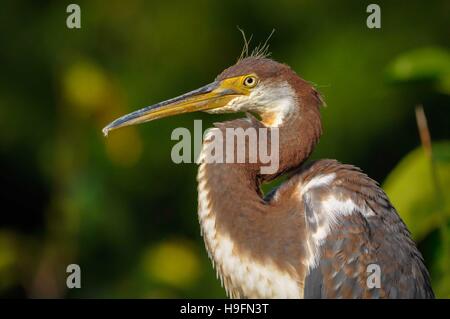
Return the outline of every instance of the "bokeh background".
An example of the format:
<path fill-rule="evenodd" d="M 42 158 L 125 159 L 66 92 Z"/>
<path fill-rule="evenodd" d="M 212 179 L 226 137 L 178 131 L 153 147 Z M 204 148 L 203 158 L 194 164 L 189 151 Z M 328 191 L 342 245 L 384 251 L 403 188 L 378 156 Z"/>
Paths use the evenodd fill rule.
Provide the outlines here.
<path fill-rule="evenodd" d="M 450 1 L 376 1 L 381 7 L 382 29 L 366 28 L 368 1 L 314 1 L 310 0 L 244 1 L 233 0 L 221 1 L 76 1 L 81 7 L 81 29 L 66 28 L 67 1 L 4 1 L 0 4 L 0 161 L 1 165 L 0 264 L 0 297 L 136 297 L 140 298 L 225 297 L 205 252 L 196 215 L 196 164 L 173 164 L 169 155 L 173 144 L 169 136 L 175 127 L 193 128 L 193 119 L 204 119 L 204 128 L 227 117 L 193 113 L 115 132 L 105 139 L 100 129 L 117 116 L 209 83 L 221 70 L 235 62 L 244 44 L 237 25 L 253 36 L 253 45 L 264 41 L 273 29 L 277 29 L 269 43 L 273 58 L 289 64 L 303 77 L 317 85 L 329 106 L 323 109 L 324 135 L 312 158 L 332 158 L 357 165 L 382 184 L 410 229 L 424 256 L 438 297 L 450 298 L 450 50 Z M 432 158 L 421 147 L 414 110 L 417 104 L 423 104 L 432 139 Z M 66 289 L 66 265 L 79 263 L 82 274 L 82 289 Z"/>

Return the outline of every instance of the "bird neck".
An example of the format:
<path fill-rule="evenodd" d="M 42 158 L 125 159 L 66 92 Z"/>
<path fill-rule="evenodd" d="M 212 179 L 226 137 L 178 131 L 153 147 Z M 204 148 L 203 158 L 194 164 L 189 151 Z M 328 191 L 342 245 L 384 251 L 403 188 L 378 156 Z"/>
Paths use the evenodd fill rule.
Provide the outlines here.
<path fill-rule="evenodd" d="M 263 124 L 270 127 L 270 123 L 276 122 L 280 123 L 274 128 L 278 129 L 279 135 L 279 168 L 277 172 L 270 174 L 260 175 L 261 181 L 270 181 L 284 173 L 288 172 L 302 165 L 309 157 L 313 151 L 320 137 L 322 131 L 319 111 L 313 109 L 303 112 L 297 107 L 294 112 L 280 119 L 274 119 L 278 115 L 266 114 L 261 115 Z"/>
<path fill-rule="evenodd" d="M 320 120 L 309 114 L 300 116 L 285 118 L 279 128 L 280 162 L 278 171 L 271 175 L 261 175 L 253 164 L 202 163 L 199 168 L 198 177 L 198 215 L 202 233 L 207 251 L 229 296 L 233 297 L 302 298 L 301 290 L 297 286 L 305 274 L 305 268 L 299 255 L 306 248 L 297 246 L 292 250 L 292 242 L 305 242 L 301 232 L 287 233 L 283 218 L 277 218 L 277 211 L 280 207 L 268 205 L 260 189 L 260 182 L 271 179 L 302 164 L 309 156 L 320 135 Z M 254 293 L 249 292 L 253 289 L 252 273 L 257 276 L 269 273 L 273 276 L 272 281 L 285 283 L 282 289 L 272 289 L 273 285 L 269 282 Z M 248 125 L 248 120 L 237 120 L 223 124 L 229 127 L 239 127 Z M 296 269 L 296 274 L 289 276 L 291 269 Z M 319 121 L 319 126 L 312 125 L 313 121 Z M 289 206 L 279 211 L 290 211 Z M 280 235 L 273 239 L 274 233 Z"/>
<path fill-rule="evenodd" d="M 217 124 L 217 129 L 223 132 L 229 128 L 241 128 L 246 129 L 250 127 L 259 128 L 263 126 L 278 129 L 279 159 L 277 172 L 269 174 L 261 174 L 261 163 L 204 163 L 200 165 L 198 176 L 199 188 L 199 196 L 202 196 L 201 192 L 211 200 L 215 201 L 218 206 L 226 206 L 216 210 L 217 214 L 221 211 L 228 215 L 238 212 L 235 205 L 233 209 L 228 209 L 227 205 L 234 205 L 238 203 L 241 211 L 246 208 L 246 202 L 250 207 L 264 202 L 260 187 L 261 183 L 270 181 L 284 173 L 294 170 L 307 160 L 318 141 L 322 131 L 319 106 L 306 108 L 295 104 L 295 110 L 281 119 L 277 119 L 278 127 L 270 127 L 269 122 L 273 120 L 274 115 L 267 113 L 261 114 L 261 123 L 252 117 L 248 119 L 241 119 Z M 309 103 L 318 102 L 314 98 L 311 102 L 303 97 L 296 99 L 302 103 Z M 226 138 L 222 144 L 226 145 Z M 203 153 L 206 147 L 204 145 Z"/>
<path fill-rule="evenodd" d="M 275 107 L 270 109 L 275 111 L 260 112 L 261 122 L 249 114 L 247 119 L 240 119 L 216 124 L 217 129 L 222 131 L 224 151 L 227 150 L 226 130 L 239 128 L 245 130 L 252 127 L 258 131 L 261 128 L 267 128 L 269 133 L 272 129 L 277 131 L 278 157 L 277 170 L 268 174 L 262 174 L 261 166 L 267 165 L 259 162 L 254 164 L 248 162 L 242 163 L 224 163 L 202 164 L 200 168 L 199 181 L 206 180 L 219 192 L 224 191 L 229 193 L 227 197 L 237 194 L 246 194 L 251 193 L 261 199 L 260 182 L 268 182 L 283 174 L 298 168 L 309 158 L 321 135 L 322 131 L 320 112 L 319 108 L 322 102 L 316 90 L 312 89 L 305 94 L 298 93 L 292 100 L 291 107 L 285 108 L 286 112 L 281 112 Z M 268 133 L 269 144 L 273 143 L 273 134 Z M 245 150 L 249 150 L 249 141 L 247 140 Z M 262 151 L 259 144 L 258 152 Z M 266 146 L 268 151 L 273 148 Z M 232 144 L 238 144 L 233 139 Z M 246 196 L 247 199 L 253 196 Z"/>

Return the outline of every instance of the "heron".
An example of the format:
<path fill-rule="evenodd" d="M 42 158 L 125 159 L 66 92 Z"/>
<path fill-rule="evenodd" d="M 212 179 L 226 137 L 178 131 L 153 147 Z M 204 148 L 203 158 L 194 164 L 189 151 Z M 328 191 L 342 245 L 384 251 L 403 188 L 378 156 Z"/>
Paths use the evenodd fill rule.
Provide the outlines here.
<path fill-rule="evenodd" d="M 287 65 L 276 61 L 265 54 L 251 54 L 240 58 L 237 62 L 220 73 L 212 83 L 177 97 L 138 110 L 114 120 L 102 130 L 104 134 L 121 127 L 150 121 L 177 114 L 199 111 L 215 114 L 226 113 L 243 113 L 245 117 L 214 124 L 213 130 L 224 132 L 228 128 L 260 128 L 277 129 L 279 133 L 279 163 L 277 171 L 270 174 L 261 174 L 261 163 L 200 163 L 198 171 L 198 219 L 207 252 L 227 294 L 231 298 L 434 298 L 429 276 L 422 256 L 411 237 L 410 232 L 378 183 L 371 179 L 357 167 L 328 159 L 307 161 L 322 135 L 321 106 L 325 103 L 315 86 L 303 79 Z M 261 188 L 263 184 L 273 181 L 280 176 L 287 176 L 287 180 L 265 195 Z M 212 141 L 210 134 L 205 134 L 201 155 Z"/>

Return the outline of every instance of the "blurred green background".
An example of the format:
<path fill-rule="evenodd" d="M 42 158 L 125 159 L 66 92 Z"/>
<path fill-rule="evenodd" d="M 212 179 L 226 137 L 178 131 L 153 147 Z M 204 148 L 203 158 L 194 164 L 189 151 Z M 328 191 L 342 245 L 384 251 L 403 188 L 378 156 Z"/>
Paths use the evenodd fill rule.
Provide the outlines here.
<path fill-rule="evenodd" d="M 124 129 L 105 139 L 100 129 L 117 116 L 209 83 L 221 70 L 235 62 L 244 44 L 237 25 L 253 36 L 254 45 L 265 40 L 273 28 L 277 29 L 269 43 L 273 58 L 291 65 L 302 77 L 316 84 L 329 106 L 323 109 L 324 134 L 312 158 L 333 158 L 356 165 L 382 184 L 410 229 L 424 256 L 438 297 L 450 298 L 450 50 L 450 1 L 376 1 L 381 7 L 381 29 L 367 29 L 366 24 L 368 1 L 314 1 L 310 0 L 248 1 L 114 1 L 77 1 L 81 8 L 81 29 L 66 28 L 68 1 L 2 1 L 0 13 L 0 161 L 1 165 L 0 272 L 0 297 L 225 297 L 207 257 L 200 234 L 196 213 L 196 164 L 173 164 L 170 157 L 172 129 L 182 126 L 193 129 L 193 119 L 204 119 L 204 127 L 226 117 L 201 114 L 191 114 Z M 423 104 L 433 142 L 433 160 L 427 157 L 420 145 L 414 110 L 416 104 Z M 82 289 L 66 289 L 66 266 L 72 263 L 80 264 L 82 273 Z"/>

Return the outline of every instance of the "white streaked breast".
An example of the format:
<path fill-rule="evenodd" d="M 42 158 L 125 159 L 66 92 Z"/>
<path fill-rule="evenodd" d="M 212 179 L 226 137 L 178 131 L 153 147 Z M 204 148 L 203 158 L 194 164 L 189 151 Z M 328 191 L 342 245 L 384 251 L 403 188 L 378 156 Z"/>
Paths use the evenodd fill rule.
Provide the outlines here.
<path fill-rule="evenodd" d="M 227 292 L 230 297 L 265 298 L 303 298 L 303 287 L 299 287 L 299 280 L 295 276 L 295 272 L 289 272 L 281 271 L 269 258 L 262 263 L 257 262 L 241 249 L 237 255 L 235 248 L 236 244 L 228 234 L 222 232 L 218 232 L 216 226 L 216 217 L 215 212 L 211 211 L 211 206 L 209 200 L 209 193 L 204 178 L 205 169 L 204 165 L 200 165 L 198 176 L 199 184 L 198 188 L 199 208 L 198 214 L 203 237 L 210 257 Z"/>

